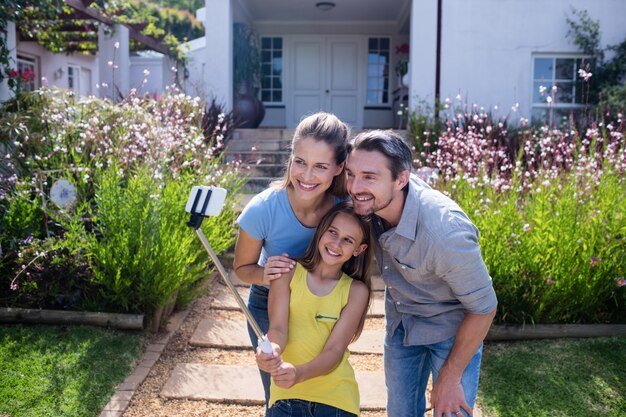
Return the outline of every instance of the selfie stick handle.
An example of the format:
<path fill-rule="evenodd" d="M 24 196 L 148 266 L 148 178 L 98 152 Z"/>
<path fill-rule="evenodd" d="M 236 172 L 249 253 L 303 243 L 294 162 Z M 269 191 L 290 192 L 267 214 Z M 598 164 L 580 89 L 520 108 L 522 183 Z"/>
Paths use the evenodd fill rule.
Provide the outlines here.
<path fill-rule="evenodd" d="M 243 300 L 233 284 L 228 274 L 210 245 L 206 237 L 200 227 L 194 229 L 195 230 L 202 243 L 225 282 L 232 293 L 251 326 L 258 339 L 258 345 L 263 353 L 272 354 L 273 352 L 272 346 L 266 334 L 264 335 L 259 325 L 251 314 Z M 192 217 L 198 215 L 192 215 Z"/>

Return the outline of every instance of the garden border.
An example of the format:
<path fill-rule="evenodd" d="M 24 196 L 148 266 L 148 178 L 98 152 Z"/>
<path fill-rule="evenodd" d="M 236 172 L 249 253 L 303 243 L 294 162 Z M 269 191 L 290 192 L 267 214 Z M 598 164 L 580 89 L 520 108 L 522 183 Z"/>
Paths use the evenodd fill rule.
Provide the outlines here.
<path fill-rule="evenodd" d="M 145 327 L 145 316 L 142 314 L 129 314 L 79 311 L 52 310 L 36 309 L 9 308 L 0 308 L 0 323 L 15 324 L 75 324 L 90 325 L 127 330 L 143 330 Z"/>
<path fill-rule="evenodd" d="M 626 324 L 529 324 L 525 325 L 492 325 L 486 338 L 487 341 L 522 340 L 557 338 L 578 338 L 593 337 L 622 336 L 626 335 Z"/>

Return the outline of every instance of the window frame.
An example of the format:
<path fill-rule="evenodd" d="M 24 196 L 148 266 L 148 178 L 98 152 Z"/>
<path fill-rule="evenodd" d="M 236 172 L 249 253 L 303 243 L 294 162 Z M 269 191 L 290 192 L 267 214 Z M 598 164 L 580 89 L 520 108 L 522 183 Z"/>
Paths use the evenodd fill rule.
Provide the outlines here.
<path fill-rule="evenodd" d="M 563 109 L 576 109 L 585 108 L 585 103 L 576 103 L 577 91 L 579 85 L 580 79 L 578 75 L 578 67 L 574 67 L 573 80 L 556 79 L 556 59 L 573 59 L 575 65 L 581 60 L 592 62 L 594 58 L 592 56 L 581 54 L 564 54 L 552 53 L 554 54 L 541 53 L 541 54 L 532 54 L 531 83 L 530 101 L 531 107 L 531 114 L 533 109 L 546 109 L 550 108 Z M 547 90 L 546 98 L 550 93 L 552 86 L 561 82 L 573 82 L 571 93 L 573 102 L 565 103 L 558 100 L 550 104 L 545 99 L 540 102 L 535 102 L 534 99 L 536 91 L 535 84 L 541 80 L 535 78 L 536 60 L 549 58 L 553 60 L 552 79 L 548 80 L 545 86 Z"/>
<path fill-rule="evenodd" d="M 27 84 L 32 86 L 32 90 L 24 90 L 27 91 L 34 91 L 40 88 L 40 70 L 39 65 L 40 61 L 38 56 L 31 55 L 27 54 L 19 53 L 16 57 L 16 62 L 17 70 L 20 71 L 20 64 L 25 65 L 32 66 L 32 70 L 34 74 L 32 84 Z"/>
<path fill-rule="evenodd" d="M 73 64 L 67 64 L 67 87 L 71 90 L 78 94 L 82 93 L 81 92 L 80 87 L 80 82 L 81 70 L 80 66 Z M 70 87 L 70 72 L 72 72 L 72 77 L 74 86 Z"/>
<path fill-rule="evenodd" d="M 365 81 L 364 108 L 367 109 L 383 109 L 387 110 L 392 108 L 392 102 L 393 104 L 391 87 L 392 55 L 392 36 L 378 35 L 368 35 L 366 38 L 366 58 Z M 384 97 L 385 90 L 384 83 L 386 78 L 387 83 L 386 88 L 387 98 L 387 102 L 371 103 L 368 100 L 368 96 L 370 91 L 369 84 L 369 79 L 374 77 L 370 77 L 369 70 L 370 63 L 369 60 L 369 56 L 371 51 L 369 46 L 372 39 L 380 40 L 383 39 L 387 40 L 389 47 L 387 51 L 388 55 L 387 69 L 387 73 L 383 73 L 382 77 L 379 76 L 375 78 L 383 79 L 383 90 L 373 90 L 376 91 L 381 91 Z M 380 45 L 377 52 L 381 52 Z"/>
<path fill-rule="evenodd" d="M 261 60 L 261 76 L 259 94 L 261 100 L 266 108 L 277 107 L 284 107 L 286 102 L 285 97 L 285 63 L 285 37 L 281 35 L 264 34 L 259 36 L 259 41 Z M 263 72 L 263 68 L 264 64 L 269 64 L 271 69 L 273 66 L 273 54 L 279 50 L 281 54 L 281 71 L 279 79 L 281 84 L 280 89 L 274 87 L 271 80 L 274 76 L 272 75 L 266 76 L 270 78 L 270 88 L 263 88 L 263 83 L 265 76 Z M 276 91 L 280 91 L 281 95 L 281 101 L 263 101 L 263 95 L 264 91 L 269 91 L 270 97 L 273 97 L 273 93 Z M 271 47 L 270 49 L 263 48 L 263 39 L 270 39 Z M 270 56 L 270 62 L 263 61 L 263 52 L 265 52 L 269 50 Z M 280 49 L 274 49 L 274 39 L 280 39 L 281 45 Z"/>

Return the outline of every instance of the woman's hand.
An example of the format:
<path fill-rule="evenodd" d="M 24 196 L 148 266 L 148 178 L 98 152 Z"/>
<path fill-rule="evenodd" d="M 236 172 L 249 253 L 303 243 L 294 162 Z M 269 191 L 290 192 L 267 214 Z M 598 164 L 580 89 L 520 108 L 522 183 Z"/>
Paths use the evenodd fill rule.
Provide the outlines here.
<path fill-rule="evenodd" d="M 282 274 L 290 272 L 295 266 L 295 261 L 289 258 L 287 253 L 283 253 L 282 255 L 278 256 L 272 256 L 268 258 L 265 264 L 263 274 L 263 280 L 265 284 L 269 284 L 273 280 L 281 277 Z"/>
<path fill-rule="evenodd" d="M 273 372 L 280 368 L 281 364 L 283 363 L 280 355 L 281 351 L 280 346 L 274 343 L 271 343 L 273 349 L 273 353 L 269 354 L 263 353 L 259 347 L 257 347 L 256 354 L 255 356 L 258 367 L 263 371 L 271 374 Z"/>
<path fill-rule="evenodd" d="M 271 373 L 272 378 L 277 386 L 281 388 L 286 389 L 290 388 L 298 382 L 298 375 L 297 368 L 292 364 L 287 362 L 283 362 L 275 371 Z"/>

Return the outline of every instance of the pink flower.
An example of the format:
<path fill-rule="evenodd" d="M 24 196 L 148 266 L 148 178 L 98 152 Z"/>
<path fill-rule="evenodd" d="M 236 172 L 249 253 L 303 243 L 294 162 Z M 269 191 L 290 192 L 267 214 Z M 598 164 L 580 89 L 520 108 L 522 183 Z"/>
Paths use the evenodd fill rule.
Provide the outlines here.
<path fill-rule="evenodd" d="M 409 45 L 406 43 L 404 43 L 396 47 L 396 54 L 408 54 L 409 52 Z"/>
<path fill-rule="evenodd" d="M 590 263 L 591 267 L 596 267 L 601 261 L 601 259 L 599 257 L 593 256 L 590 259 Z"/>
<path fill-rule="evenodd" d="M 592 75 L 592 73 L 590 72 L 588 72 L 583 69 L 579 69 L 578 72 L 579 77 L 583 79 L 584 81 L 588 81 Z"/>
<path fill-rule="evenodd" d="M 555 282 L 551 277 L 547 277 L 546 279 L 546 283 L 549 285 L 554 285 L 555 283 Z"/>
<path fill-rule="evenodd" d="M 623 277 L 617 277 L 619 278 L 615 278 L 616 284 L 617 287 L 620 288 L 626 286 L 626 279 Z"/>

